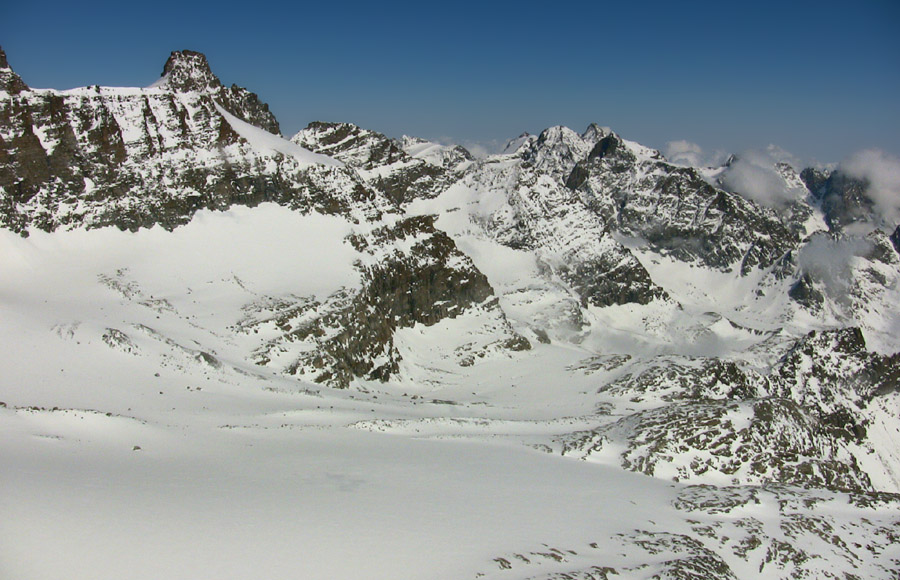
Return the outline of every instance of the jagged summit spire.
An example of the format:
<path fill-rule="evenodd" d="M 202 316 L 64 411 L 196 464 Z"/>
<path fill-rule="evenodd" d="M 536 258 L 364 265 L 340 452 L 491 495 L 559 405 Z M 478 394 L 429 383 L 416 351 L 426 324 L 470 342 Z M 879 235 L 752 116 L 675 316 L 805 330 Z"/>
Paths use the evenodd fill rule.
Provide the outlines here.
<path fill-rule="evenodd" d="M 594 143 L 600 140 L 611 134 L 612 130 L 608 127 L 601 126 L 596 123 L 591 123 L 581 135 L 583 140 Z"/>
<path fill-rule="evenodd" d="M 8 63 L 5 51 L 0 46 L 0 90 L 13 94 L 28 90 L 28 86 L 22 80 L 11 68 Z"/>
<path fill-rule="evenodd" d="M 212 96 L 216 102 L 233 115 L 251 124 L 277 135 L 280 134 L 280 128 L 274 116 L 256 94 L 234 84 L 227 88 L 212 71 L 206 57 L 203 53 L 190 50 L 172 51 L 165 64 L 162 77 L 151 86 L 179 92 L 198 92 Z"/>
<path fill-rule="evenodd" d="M 172 51 L 165 65 L 162 75 L 167 86 L 177 91 L 203 91 L 216 90 L 222 87 L 222 83 L 211 70 L 206 57 L 203 53 L 190 50 Z"/>

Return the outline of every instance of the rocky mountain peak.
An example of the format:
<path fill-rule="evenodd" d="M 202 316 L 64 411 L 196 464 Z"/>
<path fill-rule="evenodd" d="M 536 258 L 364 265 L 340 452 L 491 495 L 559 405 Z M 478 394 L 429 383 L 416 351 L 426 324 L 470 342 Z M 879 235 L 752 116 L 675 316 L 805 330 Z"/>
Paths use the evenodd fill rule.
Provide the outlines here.
<path fill-rule="evenodd" d="M 374 131 L 363 129 L 351 123 L 336 123 L 315 121 L 292 137 L 291 141 L 309 150 L 332 157 L 356 169 L 369 184 L 395 202 L 401 205 L 416 198 L 432 198 L 452 183 L 457 177 L 453 167 L 472 158 L 468 152 L 461 148 L 450 148 L 423 141 L 412 146 L 411 153 L 403 149 L 401 142 Z"/>
<path fill-rule="evenodd" d="M 16 73 L 11 68 L 8 63 L 6 55 L 1 46 L 0 49 L 0 89 L 9 93 L 15 94 L 28 89 L 28 87 Z"/>
<path fill-rule="evenodd" d="M 290 139 L 294 142 L 313 151 L 331 156 L 354 167 L 369 169 L 407 159 L 408 155 L 402 150 L 397 142 L 380 133 L 364 129 L 352 123 L 314 121 Z"/>
<path fill-rule="evenodd" d="M 457 168 L 464 163 L 474 161 L 474 156 L 466 149 L 459 145 L 445 145 L 420 138 L 402 135 L 399 142 L 401 149 L 414 158 L 421 159 L 432 165 L 449 169 Z"/>
<path fill-rule="evenodd" d="M 526 147 L 521 147 L 519 151 L 527 162 L 533 164 L 535 168 L 557 178 L 563 175 L 568 175 L 577 162 L 585 157 L 590 150 L 592 145 L 584 141 L 579 134 L 567 127 L 561 126 L 555 126 L 546 129 L 532 142 Z"/>
<path fill-rule="evenodd" d="M 234 84 L 227 88 L 212 71 L 205 55 L 199 52 L 189 50 L 173 51 L 165 64 L 162 77 L 154 86 L 167 88 L 179 93 L 196 92 L 211 95 L 218 104 L 237 117 L 253 125 L 276 135 L 280 134 L 279 124 L 266 103 L 262 102 L 256 94 Z"/>
<path fill-rule="evenodd" d="M 546 129 L 538 136 L 537 143 L 540 146 L 551 147 L 564 146 L 568 146 L 581 141 L 581 136 L 571 129 L 564 126 L 554 126 Z"/>
<path fill-rule="evenodd" d="M 524 146 L 533 142 L 536 138 L 535 136 L 528 133 L 528 132 L 524 132 L 517 137 L 508 141 L 501 153 L 504 154 L 513 154 L 515 153 Z"/>
<path fill-rule="evenodd" d="M 167 86 L 173 90 L 185 92 L 190 91 L 198 91 L 203 92 L 214 91 L 222 87 L 221 81 L 214 75 L 204 54 L 189 50 L 173 51 L 165 64 L 162 75 Z"/>
<path fill-rule="evenodd" d="M 591 143 L 595 143 L 606 137 L 612 133 L 612 130 L 608 127 L 602 127 L 595 123 L 591 123 L 582 134 L 581 137 L 584 141 Z"/>

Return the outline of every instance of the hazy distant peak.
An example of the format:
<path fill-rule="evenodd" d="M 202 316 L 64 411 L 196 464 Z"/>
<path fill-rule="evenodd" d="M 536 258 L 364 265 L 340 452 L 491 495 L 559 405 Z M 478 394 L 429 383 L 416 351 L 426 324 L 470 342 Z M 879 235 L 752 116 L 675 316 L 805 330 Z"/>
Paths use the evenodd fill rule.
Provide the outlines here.
<path fill-rule="evenodd" d="M 512 154 L 517 152 L 524 146 L 534 141 L 537 137 L 526 132 L 524 132 L 517 137 L 508 141 L 501 152 L 501 154 Z"/>

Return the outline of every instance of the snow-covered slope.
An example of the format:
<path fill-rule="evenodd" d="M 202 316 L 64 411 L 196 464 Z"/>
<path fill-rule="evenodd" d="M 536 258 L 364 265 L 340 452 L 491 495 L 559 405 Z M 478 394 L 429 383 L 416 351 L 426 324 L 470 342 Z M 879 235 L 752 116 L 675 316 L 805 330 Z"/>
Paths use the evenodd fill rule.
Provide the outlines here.
<path fill-rule="evenodd" d="M 776 206 L 760 203 L 705 171 L 673 165 L 658 153 L 594 124 L 581 134 L 561 126 L 513 140 L 503 154 L 475 160 L 463 150 L 406 137 L 398 141 L 346 123 L 313 123 L 289 141 L 278 136 L 276 120 L 251 92 L 219 83 L 200 53 L 174 52 L 158 82 L 145 89 L 32 90 L 12 71 L 0 50 L 0 455 L 0 576 L 14 578 L 568 578 L 895 578 L 900 566 L 900 310 L 900 229 L 850 208 L 867 208 L 865 183 L 803 172 L 810 194 Z M 801 175 L 784 167 L 781 179 L 795 187 Z"/>
<path fill-rule="evenodd" d="M 435 163 L 434 155 L 442 156 L 441 150 L 431 151 L 432 159 L 427 158 L 428 152 L 416 147 L 409 154 L 404 148 L 404 142 L 398 142 L 383 135 L 348 123 L 332 123 L 314 122 L 291 138 L 292 142 L 307 148 L 333 157 L 356 169 L 367 184 L 398 204 L 404 203 L 417 198 L 430 197 L 443 190 L 458 177 L 456 169 L 472 157 L 462 148 L 447 153 L 447 163 Z"/>
<path fill-rule="evenodd" d="M 419 138 L 403 135 L 400 140 L 401 147 L 406 153 L 415 158 L 424 160 L 433 165 L 450 169 L 459 169 L 475 159 L 465 148 L 458 145 L 444 145 Z"/>

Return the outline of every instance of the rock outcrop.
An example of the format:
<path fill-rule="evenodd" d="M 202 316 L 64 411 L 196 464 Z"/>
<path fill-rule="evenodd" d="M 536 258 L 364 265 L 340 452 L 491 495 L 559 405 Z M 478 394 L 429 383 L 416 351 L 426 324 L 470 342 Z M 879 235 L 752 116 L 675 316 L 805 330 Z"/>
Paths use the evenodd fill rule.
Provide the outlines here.
<path fill-rule="evenodd" d="M 400 143 L 381 134 L 347 123 L 334 123 L 314 122 L 292 137 L 293 142 L 312 151 L 333 157 L 356 169 L 367 183 L 397 204 L 406 204 L 414 199 L 433 197 L 445 189 L 459 177 L 450 166 L 437 165 L 412 156 L 403 149 Z"/>

